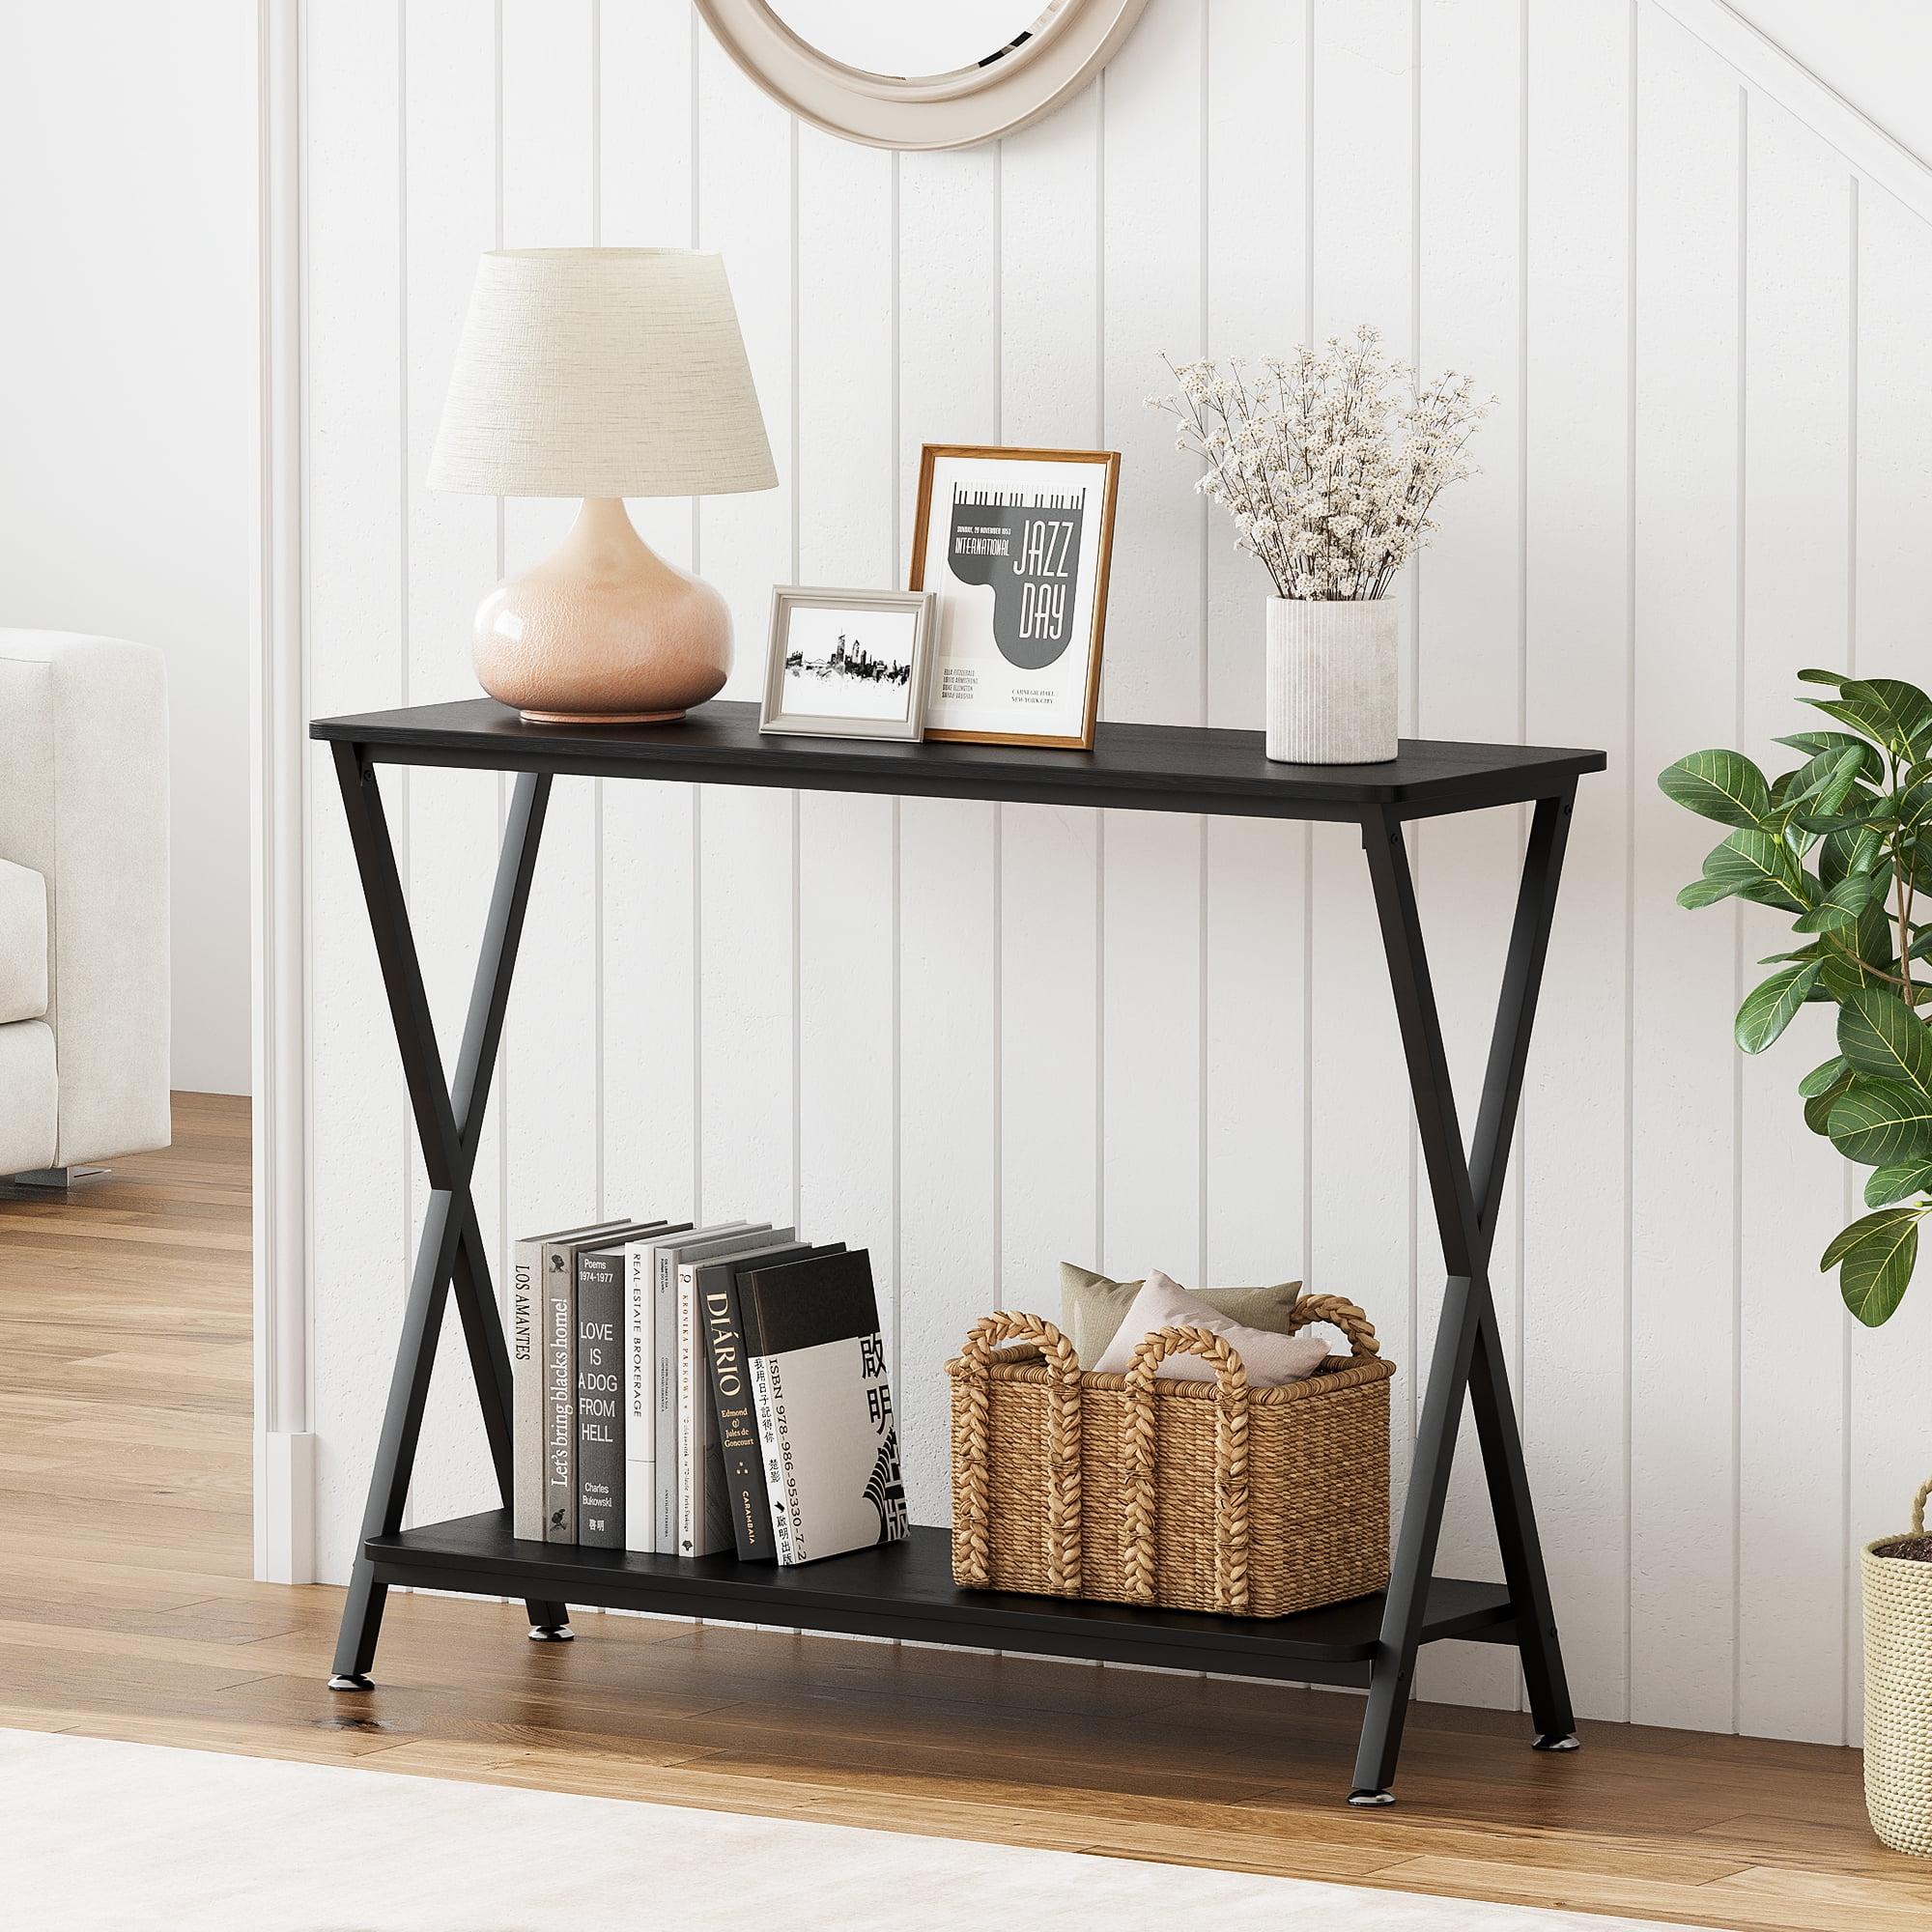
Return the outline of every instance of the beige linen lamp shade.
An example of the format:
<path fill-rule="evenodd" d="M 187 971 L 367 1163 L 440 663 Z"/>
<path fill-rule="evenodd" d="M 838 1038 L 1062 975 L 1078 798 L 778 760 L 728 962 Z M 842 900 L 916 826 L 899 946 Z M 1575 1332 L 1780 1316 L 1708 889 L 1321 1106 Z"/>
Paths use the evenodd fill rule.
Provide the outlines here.
<path fill-rule="evenodd" d="M 481 258 L 430 466 L 430 488 L 482 495 L 624 497 L 734 493 L 774 487 L 777 476 L 722 257 L 651 248 L 496 251 Z"/>
<path fill-rule="evenodd" d="M 632 527 L 622 498 L 732 493 L 772 488 L 778 479 L 722 258 L 656 248 L 495 251 L 481 258 L 429 469 L 432 489 L 496 496 L 582 497 L 585 505 L 565 541 L 532 571 L 498 584 L 476 613 L 476 670 L 485 690 L 538 721 L 636 722 L 673 718 L 721 690 L 731 662 L 729 613 L 715 589 L 654 554 Z"/>

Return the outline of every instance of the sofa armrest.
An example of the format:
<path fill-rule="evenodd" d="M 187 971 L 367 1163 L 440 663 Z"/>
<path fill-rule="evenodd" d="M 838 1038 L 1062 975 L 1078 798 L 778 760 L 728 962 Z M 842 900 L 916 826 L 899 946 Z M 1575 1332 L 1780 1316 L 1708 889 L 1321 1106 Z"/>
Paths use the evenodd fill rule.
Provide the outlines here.
<path fill-rule="evenodd" d="M 53 1029 L 60 1093 L 57 1165 L 65 1166 L 166 1146 L 169 1138 L 169 834 L 167 717 L 163 662 L 158 650 L 135 642 L 49 632 L 0 630 L 0 857 L 39 871 L 46 880 L 49 963 L 47 1019 Z"/>

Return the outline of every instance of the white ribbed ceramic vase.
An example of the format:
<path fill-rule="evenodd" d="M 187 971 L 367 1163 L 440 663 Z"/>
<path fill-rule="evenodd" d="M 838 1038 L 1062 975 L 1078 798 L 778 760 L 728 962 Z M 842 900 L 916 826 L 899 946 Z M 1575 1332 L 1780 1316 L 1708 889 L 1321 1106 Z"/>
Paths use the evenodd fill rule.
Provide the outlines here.
<path fill-rule="evenodd" d="M 1391 598 L 1369 601 L 1311 601 L 1275 598 L 1267 600 L 1267 758 L 1281 762 L 1315 764 L 1373 763 L 1393 760 L 1397 754 L 1397 605 Z"/>

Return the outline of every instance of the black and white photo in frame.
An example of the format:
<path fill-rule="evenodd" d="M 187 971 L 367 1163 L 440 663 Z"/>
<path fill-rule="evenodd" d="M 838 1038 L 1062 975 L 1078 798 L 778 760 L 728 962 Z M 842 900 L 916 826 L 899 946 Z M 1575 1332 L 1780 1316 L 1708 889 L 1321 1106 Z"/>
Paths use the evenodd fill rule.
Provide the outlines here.
<path fill-rule="evenodd" d="M 926 736 L 934 738 L 1089 749 L 1093 746 L 1120 458 L 1118 452 L 927 445 L 923 450 L 910 582 L 937 594 L 932 689 L 926 710 Z"/>
<path fill-rule="evenodd" d="M 919 740 L 923 733 L 929 676 L 933 597 L 928 593 L 781 586 L 774 591 L 772 625 L 760 720 L 761 732 Z"/>

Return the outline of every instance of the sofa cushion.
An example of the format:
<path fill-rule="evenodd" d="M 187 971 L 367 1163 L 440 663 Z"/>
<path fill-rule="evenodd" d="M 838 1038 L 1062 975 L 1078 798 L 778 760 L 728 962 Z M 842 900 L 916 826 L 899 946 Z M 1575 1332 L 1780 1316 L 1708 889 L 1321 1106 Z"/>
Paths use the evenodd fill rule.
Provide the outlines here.
<path fill-rule="evenodd" d="M 0 1025 L 44 1016 L 48 1001 L 48 946 L 45 883 L 39 871 L 0 859 Z"/>
<path fill-rule="evenodd" d="M 153 647 L 102 638 L 0 628 L 0 856 L 45 877 L 48 942 L 47 1021 L 55 1033 L 60 1085 L 57 1164 L 69 1166 L 166 1146 L 169 1138 L 169 866 L 168 745 L 164 662 Z"/>
<path fill-rule="evenodd" d="M 53 1033 L 44 1022 L 26 1020 L 0 1027 L 0 1176 L 46 1168 L 53 1164 L 57 1144 L 58 1101 Z"/>

